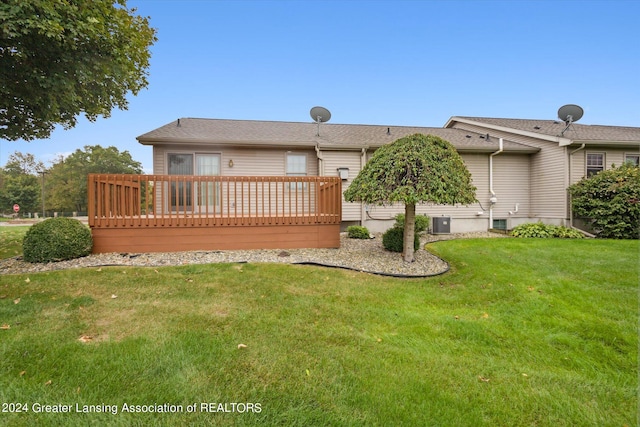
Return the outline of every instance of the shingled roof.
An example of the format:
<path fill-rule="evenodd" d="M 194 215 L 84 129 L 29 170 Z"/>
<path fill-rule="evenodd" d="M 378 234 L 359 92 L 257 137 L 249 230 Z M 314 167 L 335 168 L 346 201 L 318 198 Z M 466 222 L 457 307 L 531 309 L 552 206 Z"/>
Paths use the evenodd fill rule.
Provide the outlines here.
<path fill-rule="evenodd" d="M 475 122 L 496 127 L 506 128 L 527 133 L 537 134 L 541 136 L 555 138 L 561 137 L 572 140 L 575 143 L 589 142 L 594 143 L 602 142 L 613 143 L 635 143 L 640 144 L 640 127 L 609 126 L 597 125 L 587 125 L 578 123 L 574 123 L 561 135 L 563 131 L 567 126 L 563 121 L 554 120 L 518 119 L 475 117 L 463 117 L 453 116 L 444 127 L 453 126 L 455 121 Z"/>
<path fill-rule="evenodd" d="M 418 133 L 435 135 L 452 143 L 458 151 L 491 152 L 498 150 L 498 138 L 487 138 L 485 134 L 474 133 L 458 129 L 377 125 L 338 124 L 324 123 L 319 126 L 319 135 L 317 123 L 215 119 L 182 118 L 137 137 L 140 143 L 146 145 L 179 144 L 252 146 L 263 147 L 318 147 L 322 149 L 348 149 L 377 148 L 405 136 Z M 538 148 L 504 139 L 504 150 L 508 152 L 533 153 L 538 152 Z"/>

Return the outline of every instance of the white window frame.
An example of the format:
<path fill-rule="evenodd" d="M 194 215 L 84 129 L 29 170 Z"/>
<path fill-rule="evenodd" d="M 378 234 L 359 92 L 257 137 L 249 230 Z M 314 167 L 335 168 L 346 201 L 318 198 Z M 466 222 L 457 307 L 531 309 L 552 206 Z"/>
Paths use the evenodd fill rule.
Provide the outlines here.
<path fill-rule="evenodd" d="M 635 166 L 640 166 L 640 153 L 625 153 L 624 158 L 624 160 L 625 164 L 629 162 Z"/>
<path fill-rule="evenodd" d="M 285 156 L 285 172 L 286 176 L 308 176 L 308 155 L 305 153 L 287 152 Z M 304 171 L 298 170 L 290 170 L 290 166 L 289 159 L 294 157 L 298 157 L 304 159 Z M 307 187 L 306 183 L 298 183 L 295 186 L 294 183 L 289 183 L 288 188 L 290 190 L 305 190 Z"/>
<path fill-rule="evenodd" d="M 587 178 L 596 174 L 606 169 L 606 153 L 602 152 L 585 152 L 585 175 Z M 593 163 L 591 165 L 589 161 L 590 156 L 601 156 L 601 165 Z"/>

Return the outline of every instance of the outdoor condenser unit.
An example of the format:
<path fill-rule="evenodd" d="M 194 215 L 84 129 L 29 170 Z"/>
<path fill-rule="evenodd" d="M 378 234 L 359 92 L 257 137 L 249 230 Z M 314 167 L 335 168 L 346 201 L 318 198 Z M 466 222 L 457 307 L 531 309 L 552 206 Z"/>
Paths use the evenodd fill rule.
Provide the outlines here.
<path fill-rule="evenodd" d="M 451 217 L 433 217 L 433 221 L 432 234 L 450 234 L 450 229 Z"/>

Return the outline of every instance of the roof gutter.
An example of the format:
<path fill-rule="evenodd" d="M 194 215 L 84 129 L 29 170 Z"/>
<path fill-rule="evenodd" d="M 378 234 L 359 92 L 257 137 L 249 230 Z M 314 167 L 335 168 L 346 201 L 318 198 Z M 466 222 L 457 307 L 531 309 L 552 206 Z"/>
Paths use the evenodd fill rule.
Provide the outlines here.
<path fill-rule="evenodd" d="M 591 146 L 614 146 L 618 148 L 621 147 L 632 147 L 634 148 L 640 146 L 640 140 L 636 141 L 609 140 L 573 140 L 573 144 L 580 144 L 584 145 L 587 144 Z"/>
<path fill-rule="evenodd" d="M 240 140 L 236 141 L 222 140 L 207 140 L 196 138 L 136 138 L 141 145 L 176 145 L 187 144 L 203 146 L 225 145 L 249 147 L 276 148 L 289 148 L 314 147 L 318 144 L 312 141 L 295 141 L 283 143 L 276 141 L 260 141 Z"/>
<path fill-rule="evenodd" d="M 367 150 L 370 148 L 369 145 L 357 144 L 338 144 L 318 143 L 318 147 L 324 150 L 331 151 L 360 151 L 363 149 Z M 383 144 L 379 146 L 387 145 Z"/>

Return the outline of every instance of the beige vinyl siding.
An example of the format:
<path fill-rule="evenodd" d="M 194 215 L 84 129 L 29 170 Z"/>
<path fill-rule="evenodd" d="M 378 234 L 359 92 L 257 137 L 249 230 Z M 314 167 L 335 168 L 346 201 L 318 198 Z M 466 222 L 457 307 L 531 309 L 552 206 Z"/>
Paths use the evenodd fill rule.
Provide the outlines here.
<path fill-rule="evenodd" d="M 221 176 L 286 176 L 286 158 L 287 152 L 307 155 L 307 176 L 318 176 L 318 163 L 316 154 L 314 150 L 297 150 L 238 148 L 207 146 L 168 145 L 154 148 L 154 173 L 159 175 L 167 173 L 168 154 L 175 153 L 202 154 L 219 154 L 221 158 Z M 256 205 L 257 201 L 262 199 L 263 185 L 250 184 L 246 183 L 233 188 L 224 183 L 219 188 L 216 199 L 224 206 L 224 210 L 233 209 L 241 205 L 240 200 L 230 202 L 233 198 L 238 197 L 242 198 L 242 205 L 254 212 L 260 211 L 261 207 Z M 282 183 L 276 186 L 280 199 L 284 191 L 288 201 L 291 194 L 292 206 L 304 207 L 304 212 L 311 213 L 315 200 L 315 190 L 307 186 L 299 191 L 290 190 L 288 186 L 283 187 Z M 264 187 L 266 192 L 271 187 L 273 206 L 275 206 L 276 183 Z M 288 208 L 280 204 L 277 209 L 279 213 L 288 213 Z M 161 209 L 159 196 L 156 209 Z M 233 195 L 227 191 L 228 187 L 233 189 Z M 163 210 L 167 210 L 166 202 Z"/>
<path fill-rule="evenodd" d="M 342 182 L 342 192 L 346 191 L 350 184 L 360 171 L 361 159 L 362 155 L 360 151 L 323 151 L 324 176 L 338 176 L 337 169 L 344 167 L 349 168 L 349 175 L 347 180 Z M 342 210 L 342 221 L 360 221 L 362 214 L 362 207 L 361 203 L 351 202 L 346 202 L 343 197 Z"/>
<path fill-rule="evenodd" d="M 579 181 L 586 176 L 585 160 L 586 158 L 586 148 L 578 151 L 576 147 L 568 147 L 568 155 L 570 166 L 570 183 L 574 183 Z M 571 154 L 574 150 L 576 152 Z"/>
<path fill-rule="evenodd" d="M 504 138 L 514 142 L 521 143 L 540 148 L 540 152 L 531 155 L 530 178 L 530 200 L 529 217 L 565 219 L 566 215 L 567 194 L 566 189 L 566 171 L 567 167 L 566 152 L 565 147 L 559 147 L 558 143 L 549 141 L 542 141 L 538 139 L 495 130 L 488 130 L 492 138 Z M 481 133 L 487 133 L 487 128 L 463 123 L 456 123 L 455 128 Z"/>
<path fill-rule="evenodd" d="M 588 146 L 581 150 L 574 153 L 571 157 L 571 183 L 576 183 L 586 176 L 586 159 L 587 153 L 604 153 L 605 170 L 622 165 L 625 161 L 625 155 L 630 154 L 640 154 L 639 150 L 627 149 L 613 149 L 609 147 L 596 147 Z M 570 147 L 569 152 L 574 151 L 576 148 Z"/>
<path fill-rule="evenodd" d="M 494 156 L 494 191 L 498 200 L 494 207 L 493 218 L 525 217 L 529 217 L 530 199 L 530 183 L 529 179 L 530 175 L 529 159 L 529 155 L 514 155 L 501 153 L 500 155 Z M 511 215 L 509 211 L 515 212 L 515 205 L 518 204 L 518 212 Z"/>
<path fill-rule="evenodd" d="M 538 153 L 532 156 L 531 169 L 531 216 L 545 218 L 563 218 L 567 215 L 565 207 L 567 199 L 565 175 L 566 175 L 565 149 L 557 146 L 549 146 Z"/>
<path fill-rule="evenodd" d="M 153 146 L 153 174 L 161 175 L 165 174 L 166 168 L 166 158 L 165 151 L 164 147 Z"/>
<path fill-rule="evenodd" d="M 307 176 L 318 176 L 318 164 L 315 150 L 294 150 L 222 147 L 209 146 L 169 145 L 160 147 L 154 147 L 154 174 L 166 174 L 167 154 L 172 153 L 189 153 L 193 154 L 212 153 L 221 154 L 221 175 L 226 176 L 286 176 L 286 153 L 305 154 L 307 158 Z M 233 166 L 228 165 L 232 159 Z"/>

